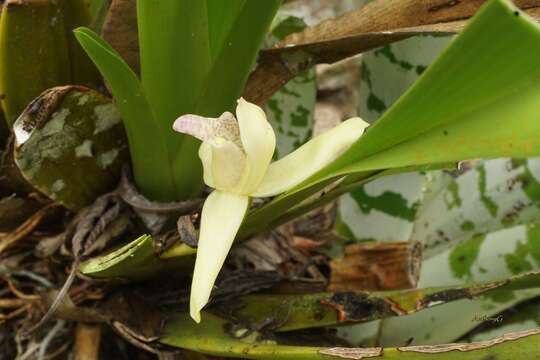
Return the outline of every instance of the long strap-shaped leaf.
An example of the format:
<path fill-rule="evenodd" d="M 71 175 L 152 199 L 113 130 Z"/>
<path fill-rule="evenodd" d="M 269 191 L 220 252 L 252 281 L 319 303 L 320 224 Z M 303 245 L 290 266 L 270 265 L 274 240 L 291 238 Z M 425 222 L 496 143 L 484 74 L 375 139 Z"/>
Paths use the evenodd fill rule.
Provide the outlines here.
<path fill-rule="evenodd" d="M 105 42 L 89 29 L 81 28 L 75 31 L 76 37 L 99 69 L 111 87 L 117 105 L 123 116 L 131 151 L 133 170 L 139 186 L 143 192 L 161 200 L 168 200 L 168 193 L 172 187 L 169 167 L 162 163 L 169 158 L 165 141 L 146 98 L 138 78 L 120 56 Z"/>
<path fill-rule="evenodd" d="M 540 122 L 536 121 L 540 113 L 540 64 L 535 60 L 540 54 L 540 30 L 536 23 L 524 15 L 506 0 L 493 0 L 488 3 L 473 19 L 463 32 L 415 84 L 365 135 L 335 162 L 298 187 L 257 211 L 265 211 L 266 221 L 281 214 L 292 197 L 296 202 L 306 197 L 297 195 L 300 191 L 307 195 L 311 195 L 321 182 L 349 174 L 378 171 L 383 169 L 422 166 L 428 164 L 449 162 L 481 157 L 492 158 L 505 156 L 524 157 L 540 154 Z M 248 216 L 246 226 L 257 227 L 260 221 L 254 221 Z M 497 41 L 493 41 L 493 34 L 497 34 Z"/>
<path fill-rule="evenodd" d="M 196 112 L 196 105 L 208 76 L 211 64 L 206 1 L 180 0 L 138 0 L 137 10 L 141 73 L 141 81 L 168 148 L 170 161 L 167 165 L 172 170 L 176 200 L 197 195 L 202 189 L 202 168 L 197 156 L 199 141 L 191 137 L 177 134 L 170 130 L 174 119 L 183 114 Z"/>
<path fill-rule="evenodd" d="M 329 326 L 346 323 L 365 322 L 375 320 L 407 315 L 462 299 L 469 299 L 485 295 L 495 296 L 504 292 L 509 293 L 520 290 L 537 288 L 540 283 L 540 271 L 533 271 L 498 281 L 463 285 L 379 292 L 318 293 L 318 294 L 272 294 L 250 295 L 243 298 L 244 306 L 234 312 L 235 319 L 254 323 L 261 322 L 268 318 L 276 317 L 276 322 L 282 324 L 274 331 L 288 331 L 308 328 Z"/>
<path fill-rule="evenodd" d="M 540 339 L 540 328 L 508 334 L 491 340 L 467 344 L 444 344 L 433 346 L 416 346 L 392 348 L 373 347 L 369 348 L 330 348 L 283 345 L 277 344 L 273 341 L 253 340 L 261 334 L 255 332 L 245 339 L 235 339 L 224 330 L 226 322 L 213 315 L 205 314 L 204 321 L 196 326 L 187 314 L 173 317 L 166 326 L 160 342 L 173 346 L 218 356 L 252 359 L 295 360 L 369 359 L 398 359 L 402 360 L 425 359 L 454 360 L 501 359 L 499 360 L 532 359 L 538 354 L 538 343 Z"/>
<path fill-rule="evenodd" d="M 446 51 L 425 73 L 413 87 L 355 144 L 337 161 L 312 179 L 316 181 L 322 178 L 366 170 L 451 161 L 482 157 L 489 158 L 504 156 L 526 157 L 540 153 L 540 124 L 537 120 L 540 95 L 540 64 L 533 59 L 540 54 L 540 29 L 537 24 L 524 15 L 508 1 L 498 0 L 489 2 Z M 497 34 L 497 41 L 493 41 L 493 34 Z"/>
<path fill-rule="evenodd" d="M 257 55 L 259 49 L 265 36 L 269 29 L 272 20 L 279 7 L 281 0 L 267 0 L 263 1 L 251 0 L 242 0 L 228 1 L 226 6 L 223 1 L 215 0 L 208 0 L 209 16 L 213 23 L 219 15 L 215 13 L 222 8 L 226 18 L 229 23 L 219 28 L 211 24 L 211 29 L 215 32 L 210 34 L 214 42 L 222 41 L 211 47 L 214 52 L 211 72 L 198 108 L 200 114 L 208 116 L 217 116 L 226 110 L 233 111 L 236 100 L 241 94 Z M 229 30 L 223 35 L 214 33 L 220 30 Z"/>

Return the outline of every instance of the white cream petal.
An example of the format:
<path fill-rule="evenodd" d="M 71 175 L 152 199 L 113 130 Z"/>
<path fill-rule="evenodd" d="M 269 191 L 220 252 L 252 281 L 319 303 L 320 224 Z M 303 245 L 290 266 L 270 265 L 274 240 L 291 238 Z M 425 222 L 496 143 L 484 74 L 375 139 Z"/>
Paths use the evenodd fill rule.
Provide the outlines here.
<path fill-rule="evenodd" d="M 219 190 L 226 191 L 232 190 L 241 180 L 246 164 L 246 156 L 240 148 L 232 142 L 225 140 L 219 140 L 221 141 L 216 141 L 211 145 L 212 151 L 212 159 L 211 168 L 213 184 L 212 187 Z"/>
<path fill-rule="evenodd" d="M 199 148 L 198 154 L 203 166 L 203 179 L 205 184 L 210 187 L 215 188 L 212 170 L 212 146 L 208 143 L 203 142 Z"/>
<path fill-rule="evenodd" d="M 204 204 L 201 217 L 201 222 L 199 239 L 190 297 L 190 315 L 196 322 L 200 322 L 200 312 L 207 303 L 216 279 L 230 249 L 247 210 L 249 201 L 248 196 L 241 196 L 217 190 L 209 195 Z"/>
<path fill-rule="evenodd" d="M 264 178 L 256 190 L 251 193 L 251 196 L 258 197 L 264 197 L 273 196 L 284 192 L 299 184 L 314 174 L 333 161 L 353 144 L 363 133 L 365 129 L 369 124 L 359 118 L 351 118 L 311 140 L 293 152 L 270 165 Z"/>
<path fill-rule="evenodd" d="M 202 141 L 211 142 L 217 138 L 223 138 L 236 144 L 242 148 L 240 137 L 238 123 L 234 115 L 228 112 L 224 112 L 219 118 L 210 118 L 191 114 L 187 114 L 180 117 L 173 123 L 173 129 L 178 132 L 190 135 Z"/>
<path fill-rule="evenodd" d="M 262 180 L 272 159 L 276 144 L 276 140 L 274 132 L 266 117 L 264 111 L 256 105 L 248 102 L 241 98 L 238 102 L 236 113 L 240 130 L 240 135 L 246 158 L 246 165 L 242 180 L 235 192 L 244 194 L 248 194 L 256 188 Z"/>

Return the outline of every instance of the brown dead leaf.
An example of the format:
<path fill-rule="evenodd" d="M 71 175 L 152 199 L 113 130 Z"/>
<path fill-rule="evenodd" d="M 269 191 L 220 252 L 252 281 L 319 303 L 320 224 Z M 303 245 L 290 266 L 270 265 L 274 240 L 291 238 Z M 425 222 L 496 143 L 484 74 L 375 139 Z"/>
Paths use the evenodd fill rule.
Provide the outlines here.
<path fill-rule="evenodd" d="M 352 291 L 369 290 L 373 291 L 390 290 L 397 290 L 415 288 L 419 277 L 421 258 L 421 244 L 417 242 L 399 242 L 391 243 L 357 244 L 346 246 L 343 259 L 335 259 L 330 261 L 331 275 L 328 291 Z"/>
<path fill-rule="evenodd" d="M 244 97 L 251 102 L 262 104 L 276 91 L 301 72 L 317 64 L 330 63 L 394 42 L 419 34 L 441 34 L 456 33 L 462 30 L 468 20 L 486 0 L 455 1 L 443 0 L 428 1 L 408 0 L 375 0 L 364 6 L 334 19 L 329 20 L 289 36 L 280 42 L 273 48 L 261 52 L 257 68 L 252 72 L 244 91 Z M 516 0 L 516 4 L 533 18 L 539 19 L 540 11 L 540 0 Z"/>
<path fill-rule="evenodd" d="M 330 348 L 321 350 L 320 354 L 326 355 L 339 358 L 346 359 L 359 360 L 368 358 L 379 357 L 382 355 L 383 351 L 382 347 L 364 348 L 340 348 Z"/>
<path fill-rule="evenodd" d="M 136 0 L 112 0 L 107 16 L 103 25 L 102 34 L 103 38 L 115 49 L 135 72 L 139 73 L 140 64 L 139 57 L 138 31 L 137 26 Z"/>

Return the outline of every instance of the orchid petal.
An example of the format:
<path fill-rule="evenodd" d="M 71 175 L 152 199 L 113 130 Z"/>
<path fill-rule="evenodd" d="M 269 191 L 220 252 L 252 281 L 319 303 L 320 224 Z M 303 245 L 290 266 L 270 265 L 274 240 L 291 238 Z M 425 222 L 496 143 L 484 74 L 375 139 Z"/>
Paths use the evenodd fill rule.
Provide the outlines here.
<path fill-rule="evenodd" d="M 236 190 L 237 193 L 248 194 L 256 188 L 262 180 L 271 161 L 275 150 L 276 142 L 274 131 L 269 123 L 263 110 L 256 105 L 248 102 L 241 98 L 238 102 L 236 113 L 240 130 L 240 135 L 243 147 L 247 160 L 242 180 Z"/>
<path fill-rule="evenodd" d="M 333 161 L 342 153 L 352 145 L 363 133 L 365 129 L 369 124 L 357 117 L 345 121 L 333 128 L 314 138 L 288 155 L 270 165 L 264 178 L 256 190 L 249 195 L 256 197 L 264 197 L 273 196 L 284 192 L 299 184 L 314 174 Z"/>
<path fill-rule="evenodd" d="M 229 112 L 225 112 L 218 118 L 210 118 L 191 114 L 183 115 L 176 120 L 173 125 L 173 129 L 178 132 L 190 135 L 204 142 L 212 142 L 217 138 L 222 138 L 232 142 L 242 147 L 240 136 L 238 123 L 235 118 L 234 115 Z"/>
<path fill-rule="evenodd" d="M 205 202 L 202 210 L 199 240 L 191 290 L 190 307 L 191 316 L 198 324 L 200 321 L 200 312 L 207 303 L 216 279 L 228 253 L 247 210 L 249 201 L 249 197 L 216 190 L 209 195 Z"/>
<path fill-rule="evenodd" d="M 246 156 L 240 148 L 232 142 L 218 138 L 211 146 L 212 152 L 211 168 L 213 183 L 213 187 L 219 190 L 228 191 L 232 189 L 240 182 L 246 163 Z"/>
<path fill-rule="evenodd" d="M 210 187 L 215 188 L 213 176 L 212 165 L 213 162 L 212 147 L 209 143 L 203 142 L 199 148 L 198 154 L 203 166 L 203 179 L 205 184 Z"/>

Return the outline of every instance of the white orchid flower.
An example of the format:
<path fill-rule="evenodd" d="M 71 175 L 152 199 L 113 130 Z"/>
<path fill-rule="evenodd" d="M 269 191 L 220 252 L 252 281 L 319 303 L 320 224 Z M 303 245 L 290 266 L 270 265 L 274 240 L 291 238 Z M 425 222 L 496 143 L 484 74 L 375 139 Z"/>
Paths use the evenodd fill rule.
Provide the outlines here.
<path fill-rule="evenodd" d="M 275 134 L 262 109 L 256 105 L 240 99 L 236 111 L 237 119 L 228 111 L 218 118 L 207 118 L 195 115 L 183 115 L 175 121 L 173 127 L 176 131 L 193 136 L 203 141 L 198 152 L 203 165 L 205 184 L 215 189 L 206 199 L 202 211 L 197 253 L 191 290 L 190 307 L 191 318 L 200 323 L 200 311 L 208 302 L 213 286 L 248 209 L 250 197 L 270 197 L 284 192 L 299 184 L 334 160 L 354 143 L 363 133 L 368 124 L 359 118 L 350 118 L 334 128 L 314 138 L 290 154 L 272 163 L 276 142 Z"/>

